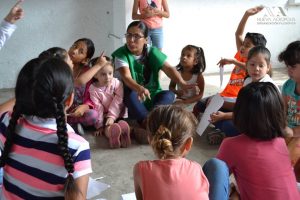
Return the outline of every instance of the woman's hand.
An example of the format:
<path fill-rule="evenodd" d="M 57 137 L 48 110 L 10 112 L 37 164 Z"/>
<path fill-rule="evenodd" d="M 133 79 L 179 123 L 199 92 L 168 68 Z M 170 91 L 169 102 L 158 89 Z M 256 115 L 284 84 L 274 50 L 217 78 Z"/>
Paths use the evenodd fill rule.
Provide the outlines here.
<path fill-rule="evenodd" d="M 148 89 L 142 86 L 141 86 L 139 90 L 137 91 L 138 95 L 138 99 L 141 101 L 145 101 L 147 98 L 150 99 L 151 99 L 150 93 Z"/>

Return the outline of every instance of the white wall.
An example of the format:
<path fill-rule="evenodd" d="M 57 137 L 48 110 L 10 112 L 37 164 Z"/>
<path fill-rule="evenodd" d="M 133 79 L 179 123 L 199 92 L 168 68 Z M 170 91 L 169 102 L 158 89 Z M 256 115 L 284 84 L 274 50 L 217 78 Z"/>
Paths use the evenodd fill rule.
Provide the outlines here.
<path fill-rule="evenodd" d="M 0 52 L 0 88 L 9 88 L 14 87 L 17 74 L 26 61 L 38 55 L 41 51 L 54 46 L 59 46 L 68 49 L 77 38 L 88 37 L 94 41 L 96 48 L 95 56 L 105 49 L 108 56 L 115 49 L 123 44 L 124 35 L 127 26 L 131 21 L 131 12 L 133 0 L 27 0 L 22 4 L 26 14 L 25 18 L 17 23 L 18 28 L 11 38 Z M 216 64 L 221 57 L 232 57 L 236 52 L 234 33 L 241 17 L 247 8 L 262 4 L 270 8 L 285 7 L 287 0 L 259 0 L 216 0 L 212 1 L 196 0 L 168 0 L 171 14 L 170 19 L 164 19 L 165 35 L 165 46 L 163 51 L 167 54 L 170 63 L 176 66 L 182 48 L 188 44 L 198 45 L 204 48 L 207 64 L 206 73 L 219 71 Z M 278 64 L 276 57 L 281 50 L 290 42 L 300 38 L 300 7 L 288 7 L 288 10 L 284 10 L 287 19 L 295 18 L 295 24 L 289 25 L 258 25 L 258 19 L 265 15 L 272 20 L 269 13 L 264 12 L 250 18 L 244 32 L 259 32 L 264 34 L 268 41 L 267 46 L 272 54 L 272 61 L 275 67 L 282 66 Z M 0 17 L 4 17 L 14 2 L 13 0 L 0 0 Z M 228 67 L 229 72 L 233 67 Z"/>
<path fill-rule="evenodd" d="M 126 23 L 112 16 L 115 13 L 119 13 L 124 16 L 124 5 L 123 0 L 34 0 L 26 0 L 21 4 L 25 11 L 25 17 L 17 23 L 18 28 L 12 36 L 7 42 L 0 52 L 0 88 L 9 88 L 14 87 L 17 74 L 21 68 L 28 60 L 37 56 L 42 51 L 54 46 L 59 46 L 67 49 L 72 45 L 74 41 L 82 37 L 87 37 L 92 39 L 95 44 L 96 50 L 95 55 L 98 55 L 100 51 L 105 49 L 110 54 L 113 50 L 114 45 L 119 46 L 118 39 L 112 37 L 108 37 L 109 33 L 114 33 L 115 23 L 124 24 L 124 27 L 120 26 L 123 30 Z M 15 2 L 14 0 L 0 0 L 0 17 L 3 18 Z M 122 9 L 113 4 L 119 1 Z"/>
<path fill-rule="evenodd" d="M 207 63 L 207 68 L 206 72 L 215 72 L 219 69 L 216 64 L 221 57 L 225 57 L 232 58 L 236 52 L 235 39 L 234 34 L 238 24 L 246 9 L 262 4 L 276 11 L 277 7 L 285 7 L 287 0 L 258 1 L 256 0 L 216 0 L 212 1 L 194 0 L 186 0 L 182 1 L 169 0 L 169 4 L 171 15 L 169 19 L 165 20 L 165 46 L 164 50 L 169 57 L 170 62 L 174 65 L 177 65 L 181 49 L 188 44 L 192 44 L 200 46 L 204 49 Z M 246 25 L 245 32 L 258 32 L 264 34 L 267 40 L 267 46 L 272 54 L 272 62 L 274 67 L 283 66 L 278 63 L 277 59 L 278 53 L 284 49 L 289 42 L 300 39 L 300 7 L 290 7 L 284 11 L 287 16 L 286 19 L 294 18 L 297 24 L 287 25 L 277 25 L 273 24 L 267 25 L 258 25 L 258 18 L 261 18 L 265 15 L 269 15 L 266 8 L 260 13 L 251 17 Z M 266 17 L 273 21 L 275 17 Z M 233 67 L 227 67 L 227 70 L 231 71 Z"/>

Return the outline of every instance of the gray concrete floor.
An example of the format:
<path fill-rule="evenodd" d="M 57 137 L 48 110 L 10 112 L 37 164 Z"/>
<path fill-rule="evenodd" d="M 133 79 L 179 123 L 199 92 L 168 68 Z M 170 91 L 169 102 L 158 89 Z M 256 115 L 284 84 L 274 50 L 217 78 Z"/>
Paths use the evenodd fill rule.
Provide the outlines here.
<path fill-rule="evenodd" d="M 94 137 L 90 131 L 86 131 L 85 138 L 89 141 L 92 154 L 92 161 L 93 173 L 90 175 L 94 178 L 105 177 L 100 181 L 110 185 L 111 187 L 98 196 L 96 199 L 101 198 L 109 200 L 120 200 L 122 194 L 130 193 L 134 191 L 132 170 L 135 163 L 141 160 L 156 159 L 149 145 L 140 145 L 133 141 L 131 142 L 133 143 L 129 148 L 113 149 L 109 149 L 108 141 L 104 136 Z M 199 162 L 202 166 L 206 160 L 214 156 L 217 152 L 219 146 L 211 146 L 206 143 L 205 132 L 202 137 L 195 135 L 192 149 L 186 158 Z M 208 96 L 220 91 L 218 73 L 214 74 L 205 74 L 205 96 Z M 276 68 L 273 72 L 273 79 L 278 85 L 282 85 L 284 81 L 288 79 L 285 68 Z M 0 89 L 0 103 L 1 103 L 13 96 L 13 89 Z M 164 88 L 168 88 L 169 80 L 166 76 L 162 76 L 162 84 Z M 227 82 L 230 74 L 226 74 L 223 83 L 223 87 Z"/>

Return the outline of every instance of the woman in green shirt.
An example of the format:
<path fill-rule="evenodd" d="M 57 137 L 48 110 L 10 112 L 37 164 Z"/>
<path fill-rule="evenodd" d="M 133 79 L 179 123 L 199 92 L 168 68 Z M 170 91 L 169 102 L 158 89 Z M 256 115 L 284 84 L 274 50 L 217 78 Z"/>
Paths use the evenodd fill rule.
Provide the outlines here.
<path fill-rule="evenodd" d="M 179 73 L 166 61 L 167 56 L 155 47 L 147 47 L 148 35 L 148 30 L 145 24 L 140 21 L 134 21 L 128 26 L 126 36 L 126 44 L 115 51 L 112 55 L 115 66 L 115 70 L 119 73 L 121 78 L 125 85 L 124 102 L 128 109 L 129 117 L 137 120 L 142 126 L 148 114 L 148 113 L 154 106 L 172 104 L 175 97 L 174 93 L 168 90 L 162 90 L 159 80 L 159 71 L 162 70 L 170 79 L 186 88 L 190 88 L 181 77 Z"/>

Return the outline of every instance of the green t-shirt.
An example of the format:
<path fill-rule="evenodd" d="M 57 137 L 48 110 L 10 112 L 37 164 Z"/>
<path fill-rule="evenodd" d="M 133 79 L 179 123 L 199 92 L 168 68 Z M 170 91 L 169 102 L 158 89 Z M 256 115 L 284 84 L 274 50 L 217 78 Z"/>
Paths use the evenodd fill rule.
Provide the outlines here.
<path fill-rule="evenodd" d="M 151 100 L 147 99 L 144 103 L 146 107 L 150 110 L 152 108 L 153 104 L 152 100 L 155 95 L 162 90 L 161 87 L 159 80 L 159 71 L 163 66 L 163 65 L 166 60 L 167 56 L 164 54 L 158 49 L 154 47 L 149 47 L 148 50 L 148 61 L 151 71 L 151 73 L 149 81 L 146 85 L 145 83 L 144 72 L 144 65 L 140 63 L 128 49 L 126 45 L 122 47 L 121 47 L 115 51 L 112 55 L 113 59 L 117 57 L 119 59 L 127 63 L 128 63 L 132 78 L 139 84 L 142 85 L 149 90 L 151 96 Z"/>

